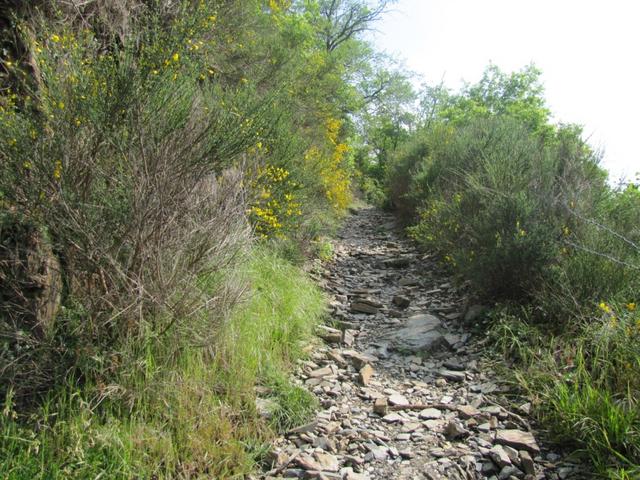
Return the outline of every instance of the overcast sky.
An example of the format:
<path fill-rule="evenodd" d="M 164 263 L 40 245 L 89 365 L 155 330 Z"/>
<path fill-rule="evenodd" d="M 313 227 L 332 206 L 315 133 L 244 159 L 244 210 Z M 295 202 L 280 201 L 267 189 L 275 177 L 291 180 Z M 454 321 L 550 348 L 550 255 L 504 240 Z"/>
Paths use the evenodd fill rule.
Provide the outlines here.
<path fill-rule="evenodd" d="M 556 121 L 582 124 L 592 146 L 604 150 L 603 166 L 609 170 L 614 179 L 624 175 L 631 181 L 640 169 L 640 3 L 633 0 L 400 0 L 378 24 L 374 40 L 378 47 L 405 60 L 406 67 L 422 75 L 429 84 L 439 84 L 443 77 L 445 85 L 457 89 L 463 79 L 472 83 L 478 81 L 484 68 L 491 62 L 507 72 L 519 69 L 532 62 L 541 69 L 548 103 Z"/>

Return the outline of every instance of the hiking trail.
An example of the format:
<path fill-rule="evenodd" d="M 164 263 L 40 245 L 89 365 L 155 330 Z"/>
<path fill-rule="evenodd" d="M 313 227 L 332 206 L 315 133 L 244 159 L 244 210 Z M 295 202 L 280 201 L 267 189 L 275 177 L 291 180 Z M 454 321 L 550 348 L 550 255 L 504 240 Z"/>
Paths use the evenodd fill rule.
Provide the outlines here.
<path fill-rule="evenodd" d="M 271 454 L 272 466 L 261 478 L 291 478 L 345 480 L 377 479 L 528 480 L 585 479 L 589 474 L 543 443 L 528 416 L 531 406 L 524 400 L 508 405 L 502 394 L 509 391 L 482 355 L 488 339 L 481 335 L 472 336 L 471 331 L 482 319 L 484 307 L 470 302 L 468 292 L 454 283 L 431 256 L 419 253 L 398 230 L 393 216 L 371 207 L 354 212 L 346 221 L 334 245 L 334 260 L 322 266 L 317 279 L 331 299 L 332 320 L 336 328 L 322 327 L 319 334 L 324 340 L 297 369 L 294 380 L 317 396 L 320 407 L 313 422 L 288 432 L 277 440 Z"/>

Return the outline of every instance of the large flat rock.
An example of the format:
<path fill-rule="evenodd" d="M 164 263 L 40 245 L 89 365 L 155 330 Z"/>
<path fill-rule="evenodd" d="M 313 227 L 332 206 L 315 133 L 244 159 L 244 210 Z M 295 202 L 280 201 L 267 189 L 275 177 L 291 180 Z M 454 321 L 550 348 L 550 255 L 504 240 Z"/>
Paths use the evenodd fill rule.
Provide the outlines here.
<path fill-rule="evenodd" d="M 386 335 L 383 339 L 388 342 L 390 348 L 397 351 L 411 353 L 430 352 L 440 348 L 448 348 L 450 346 L 445 337 L 445 331 L 439 318 L 430 314 L 418 314 L 408 318 L 404 326 L 398 328 Z"/>

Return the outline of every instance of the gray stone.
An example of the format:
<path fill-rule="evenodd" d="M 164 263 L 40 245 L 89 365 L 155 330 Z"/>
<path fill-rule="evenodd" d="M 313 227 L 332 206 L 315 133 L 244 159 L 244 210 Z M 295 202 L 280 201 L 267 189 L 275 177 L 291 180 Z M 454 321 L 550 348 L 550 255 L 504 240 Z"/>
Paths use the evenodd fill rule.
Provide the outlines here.
<path fill-rule="evenodd" d="M 406 459 L 410 459 L 415 457 L 416 453 L 411 450 L 407 449 L 402 449 L 404 450 L 399 450 L 399 454 L 402 458 Z"/>
<path fill-rule="evenodd" d="M 339 462 L 336 456 L 328 453 L 315 452 L 314 457 L 320 466 L 322 471 L 333 472 L 338 472 L 340 467 L 339 466 Z"/>
<path fill-rule="evenodd" d="M 397 413 L 395 411 L 384 416 L 382 420 L 387 423 L 399 423 L 403 421 L 403 417 Z"/>
<path fill-rule="evenodd" d="M 355 335 L 353 330 L 345 330 L 343 334 L 342 341 L 345 345 L 349 346 L 349 347 L 353 345 L 355 341 Z"/>
<path fill-rule="evenodd" d="M 508 465 L 503 467 L 500 471 L 498 475 L 498 480 L 510 480 L 510 478 L 514 477 L 518 478 L 523 476 L 521 471 L 516 467 L 512 465 Z"/>
<path fill-rule="evenodd" d="M 461 405 L 457 407 L 457 409 L 461 418 L 466 419 L 472 418 L 479 415 L 481 412 L 476 408 L 471 405 Z"/>
<path fill-rule="evenodd" d="M 401 257 L 390 259 L 384 260 L 384 265 L 389 268 L 404 268 L 408 267 L 413 263 L 414 259 L 412 256 L 404 256 L 406 257 Z"/>
<path fill-rule="evenodd" d="M 389 342 L 390 348 L 399 351 L 411 353 L 426 352 L 430 352 L 443 347 L 450 347 L 444 336 L 444 330 L 440 321 L 436 316 L 429 314 L 419 314 L 408 318 L 405 325 L 394 330 L 383 336 L 383 339 Z"/>
<path fill-rule="evenodd" d="M 512 464 L 511 460 L 507 454 L 504 450 L 501 445 L 493 446 L 489 452 L 490 457 L 498 467 L 502 468 Z"/>
<path fill-rule="evenodd" d="M 390 396 L 389 395 L 388 402 L 390 405 L 399 406 L 406 406 L 410 405 L 409 401 L 402 395 L 398 394 L 394 394 Z"/>
<path fill-rule="evenodd" d="M 283 478 L 302 478 L 304 474 L 304 470 L 300 469 L 287 469 L 282 473 Z"/>
<path fill-rule="evenodd" d="M 329 367 L 325 367 L 318 369 L 314 370 L 309 373 L 309 377 L 312 378 L 317 378 L 329 376 L 334 374 L 334 371 L 328 366 Z"/>
<path fill-rule="evenodd" d="M 336 452 L 336 445 L 334 441 L 326 437 L 316 437 L 312 443 L 315 448 L 319 448 L 326 451 L 332 452 Z"/>
<path fill-rule="evenodd" d="M 489 309 L 485 305 L 474 304 L 469 307 L 466 312 L 464 316 L 465 322 L 472 322 L 476 320 L 484 313 Z"/>
<path fill-rule="evenodd" d="M 444 367 L 449 370 L 460 371 L 464 371 L 466 367 L 462 364 L 458 362 L 454 361 L 445 361 L 443 364 Z"/>
<path fill-rule="evenodd" d="M 382 416 L 386 415 L 388 408 L 388 402 L 386 398 L 378 398 L 374 400 L 374 405 L 373 409 L 374 413 L 378 414 L 378 415 Z"/>
<path fill-rule="evenodd" d="M 404 309 L 408 308 L 411 302 L 409 298 L 403 296 L 397 295 L 392 298 L 392 303 L 398 307 L 402 309 Z"/>
<path fill-rule="evenodd" d="M 388 456 L 388 451 L 387 447 L 378 446 L 374 447 L 370 447 L 370 451 L 366 454 L 364 458 L 365 462 L 375 461 L 381 461 L 385 460 Z"/>
<path fill-rule="evenodd" d="M 444 433 L 446 438 L 450 440 L 455 440 L 464 437 L 469 433 L 458 422 L 454 421 L 450 421 L 445 428 Z"/>
<path fill-rule="evenodd" d="M 369 304 L 358 301 L 351 303 L 350 307 L 350 311 L 355 313 L 376 314 L 378 311 L 380 309 Z"/>
<path fill-rule="evenodd" d="M 527 475 L 535 475 L 535 465 L 533 460 L 530 454 L 525 450 L 519 451 L 520 464 L 522 468 Z"/>
<path fill-rule="evenodd" d="M 306 454 L 302 454 L 295 459 L 295 463 L 304 470 L 308 470 L 317 471 L 321 470 L 320 464 L 312 457 Z"/>
<path fill-rule="evenodd" d="M 342 332 L 337 329 L 323 325 L 319 327 L 318 335 L 324 340 L 329 343 L 333 343 L 338 344 L 342 341 Z"/>
<path fill-rule="evenodd" d="M 372 364 L 377 360 L 374 356 L 370 355 L 363 354 L 354 350 L 346 350 L 342 352 L 342 356 L 346 357 L 352 364 L 355 368 L 359 370 L 367 364 Z"/>
<path fill-rule="evenodd" d="M 540 453 L 540 449 L 534 437 L 531 433 L 513 429 L 511 430 L 500 430 L 496 432 L 495 443 L 509 446 L 521 450 L 525 450 L 531 453 L 536 454 Z"/>
<path fill-rule="evenodd" d="M 425 420 L 437 419 L 441 418 L 442 414 L 443 413 L 439 410 L 435 408 L 428 408 L 421 411 L 420 410 L 419 417 L 420 419 Z"/>
<path fill-rule="evenodd" d="M 273 412 L 277 406 L 277 402 L 275 400 L 256 397 L 255 402 L 257 412 L 259 416 L 267 420 L 271 418 L 273 414 Z"/>
<path fill-rule="evenodd" d="M 465 372 L 446 370 L 442 370 L 438 372 L 440 376 L 450 381 L 457 382 L 462 382 L 466 379 Z"/>
<path fill-rule="evenodd" d="M 374 371 L 372 367 L 370 365 L 366 364 L 360 370 L 358 375 L 358 379 L 359 383 L 363 386 L 368 386 L 373 375 Z"/>

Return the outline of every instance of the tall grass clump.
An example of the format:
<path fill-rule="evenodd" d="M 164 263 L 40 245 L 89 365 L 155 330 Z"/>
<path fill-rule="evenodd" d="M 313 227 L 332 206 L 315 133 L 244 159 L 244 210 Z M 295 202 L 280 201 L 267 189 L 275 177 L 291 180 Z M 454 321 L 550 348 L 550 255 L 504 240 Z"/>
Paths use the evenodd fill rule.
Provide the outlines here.
<path fill-rule="evenodd" d="M 178 357 L 171 342 L 146 343 L 135 361 L 144 362 L 144 369 L 128 369 L 103 389 L 118 389 L 123 384 L 135 385 L 137 394 L 131 403 L 96 397 L 93 390 L 73 385 L 48 394 L 43 404 L 27 416 L 15 407 L 11 394 L 5 399 L 0 425 L 0 475 L 7 479 L 40 478 L 85 478 L 105 475 L 111 478 L 153 477 L 160 478 L 193 478 L 203 476 L 230 478 L 251 473 L 262 459 L 274 433 L 304 423 L 315 407 L 313 397 L 305 390 L 290 383 L 287 373 L 304 353 L 314 327 L 321 320 L 324 310 L 324 297 L 302 271 L 263 248 L 252 251 L 238 269 L 237 280 L 251 290 L 218 331 L 219 342 L 214 350 L 200 344 L 183 350 Z M 266 418 L 259 416 L 256 407 L 256 392 L 271 401 L 272 409 Z M 191 286 L 211 295 L 218 291 L 218 279 L 204 278 L 199 284 Z M 196 320 L 207 326 L 206 314 Z"/>

